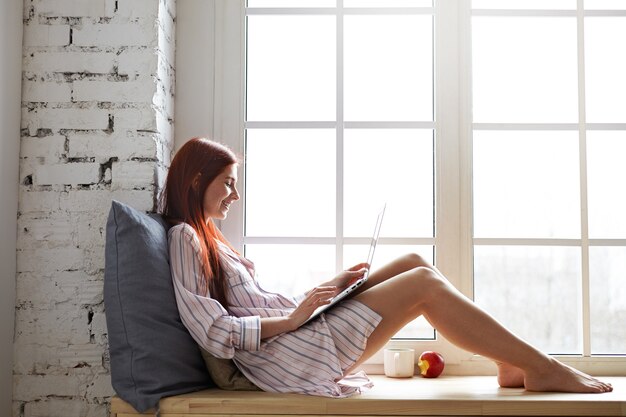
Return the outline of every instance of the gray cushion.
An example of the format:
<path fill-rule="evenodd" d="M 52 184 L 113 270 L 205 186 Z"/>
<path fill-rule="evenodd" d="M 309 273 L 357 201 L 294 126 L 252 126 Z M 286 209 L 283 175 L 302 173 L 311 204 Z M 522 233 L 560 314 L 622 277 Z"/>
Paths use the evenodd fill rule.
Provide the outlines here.
<path fill-rule="evenodd" d="M 112 385 L 118 395 L 140 412 L 156 406 L 160 398 L 203 389 L 214 386 L 207 371 L 199 348 L 182 323 L 177 308 L 170 271 L 167 238 L 167 225 L 159 215 L 148 215 L 113 200 L 107 224 L 106 235 L 104 293 L 105 310 L 108 330 Z"/>
<path fill-rule="evenodd" d="M 212 355 L 204 349 L 201 349 L 202 356 L 205 362 L 206 366 L 211 378 L 218 387 L 224 390 L 241 391 L 256 391 L 261 389 L 255 385 L 238 369 L 233 360 L 217 358 Z"/>

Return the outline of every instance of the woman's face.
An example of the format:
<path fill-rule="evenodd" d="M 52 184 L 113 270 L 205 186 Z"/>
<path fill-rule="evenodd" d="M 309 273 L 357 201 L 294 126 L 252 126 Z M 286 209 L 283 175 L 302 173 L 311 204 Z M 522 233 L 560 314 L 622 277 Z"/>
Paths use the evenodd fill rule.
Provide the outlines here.
<path fill-rule="evenodd" d="M 204 196 L 204 215 L 207 222 L 211 218 L 221 220 L 226 218 L 228 213 L 229 208 L 232 203 L 240 198 L 239 194 L 236 188 L 237 176 L 237 164 L 232 164 L 224 169 L 224 171 L 215 178 L 209 185 L 205 191 Z"/>

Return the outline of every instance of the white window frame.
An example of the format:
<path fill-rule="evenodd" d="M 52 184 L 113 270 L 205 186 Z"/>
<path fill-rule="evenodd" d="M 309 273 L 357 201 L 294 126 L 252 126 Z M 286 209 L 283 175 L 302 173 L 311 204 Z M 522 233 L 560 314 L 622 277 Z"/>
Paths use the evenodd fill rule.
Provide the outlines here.
<path fill-rule="evenodd" d="M 473 270 L 472 249 L 474 244 L 501 244 L 503 240 L 472 239 L 472 157 L 472 129 L 528 128 L 547 127 L 541 126 L 471 124 L 471 15 L 496 13 L 496 11 L 470 11 L 470 0 L 435 1 L 435 79 L 437 95 L 435 105 L 437 191 L 436 212 L 437 232 L 434 242 L 437 252 L 437 266 L 457 288 L 469 297 L 473 295 Z M 213 31 L 212 60 L 214 61 L 211 105 L 212 115 L 207 134 L 227 144 L 242 156 L 244 151 L 245 39 L 245 8 L 243 0 L 211 0 Z M 491 361 L 457 348 L 438 334 L 435 341 L 392 341 L 389 345 L 411 347 L 417 351 L 436 350 L 444 354 L 447 362 L 447 372 L 454 374 L 492 374 L 496 371 Z M 626 357 L 589 357 L 588 342 L 583 357 L 564 356 L 560 359 L 590 373 L 608 375 L 623 374 L 626 370 Z M 221 224 L 222 230 L 235 247 L 242 249 L 244 245 L 243 214 L 244 203 L 232 206 L 228 219 Z M 583 293 L 583 315 L 587 342 L 589 323 L 588 262 L 583 264 L 586 289 Z M 382 356 L 380 352 L 365 364 L 366 371 L 373 373 L 382 373 Z M 583 123 L 551 128 L 584 129 L 621 129 L 625 126 L 607 125 L 587 126 Z M 590 241 L 586 234 L 586 220 L 584 220 L 582 242 L 588 248 Z M 590 244 L 614 244 L 625 245 L 624 241 L 594 241 Z M 188 59 L 181 62 L 177 57 L 177 67 L 195 65 Z M 599 12 L 573 12 L 580 19 Z M 586 197 L 586 182 L 583 178 L 581 186 L 581 199 Z M 584 64 L 584 51 L 579 51 L 579 68 Z M 245 197 L 245 183 L 241 181 L 240 192 Z M 579 29 L 579 48 L 581 43 L 582 29 Z M 177 31 L 193 29 L 178 26 Z M 584 98 L 584 88 L 579 92 Z M 534 240 L 524 243 L 539 243 Z"/>

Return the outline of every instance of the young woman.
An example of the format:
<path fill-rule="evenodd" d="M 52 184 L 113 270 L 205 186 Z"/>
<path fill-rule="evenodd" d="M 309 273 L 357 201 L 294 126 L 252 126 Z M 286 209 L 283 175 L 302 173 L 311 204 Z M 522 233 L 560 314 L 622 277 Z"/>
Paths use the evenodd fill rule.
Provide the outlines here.
<path fill-rule="evenodd" d="M 194 137 L 177 152 L 170 167 L 161 201 L 161 211 L 173 226 L 169 232 L 170 262 L 179 311 L 183 322 L 199 345 L 216 357 L 231 358 L 246 377 L 263 390 L 340 397 L 356 393 L 370 382 L 365 374 L 349 375 L 361 363 L 383 347 L 390 338 L 406 324 L 422 314 L 448 340 L 462 348 L 494 360 L 498 367 L 498 383 L 504 387 L 524 387 L 528 390 L 599 393 L 613 391 L 611 386 L 572 368 L 543 353 L 514 335 L 454 288 L 438 270 L 416 254 L 406 255 L 371 273 L 367 282 L 350 298 L 309 323 L 302 325 L 316 308 L 329 302 L 330 298 L 364 273 L 368 265 L 360 264 L 340 273 L 332 279 L 298 297 L 290 297 L 264 291 L 256 281 L 253 263 L 238 254 L 212 222 L 225 219 L 231 205 L 240 199 L 237 189 L 237 158 L 227 147 L 206 139 Z"/>

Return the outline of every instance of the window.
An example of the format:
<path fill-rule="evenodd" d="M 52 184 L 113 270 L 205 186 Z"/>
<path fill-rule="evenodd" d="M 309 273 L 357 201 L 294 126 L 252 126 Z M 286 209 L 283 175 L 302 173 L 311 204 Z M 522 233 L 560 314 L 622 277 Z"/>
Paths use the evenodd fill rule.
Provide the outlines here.
<path fill-rule="evenodd" d="M 364 258 L 379 203 L 387 200 L 388 210 L 375 263 L 407 251 L 426 253 L 459 289 L 518 333 L 546 351 L 568 357 L 589 372 L 611 373 L 626 368 L 623 361 L 606 355 L 626 355 L 626 334 L 622 324 L 626 314 L 626 202 L 618 182 L 626 173 L 620 162 L 626 148 L 626 62 L 618 50 L 626 29 L 626 9 L 622 1 L 578 0 L 524 1 L 316 0 L 248 0 L 247 8 L 240 2 L 217 2 L 219 15 L 225 19 L 216 35 L 223 51 L 216 53 L 218 81 L 223 83 L 216 97 L 221 137 L 246 156 L 244 179 L 245 209 L 240 206 L 223 225 L 226 235 L 256 261 L 263 284 L 279 291 L 300 292 Z M 476 371 L 484 362 L 449 345 L 420 319 L 403 330 L 395 343 L 439 349 L 451 362 Z"/>
<path fill-rule="evenodd" d="M 433 10 L 431 1 L 410 1 L 398 2 L 346 1 L 337 6 L 332 2 L 294 2 L 249 0 L 246 15 L 245 197 L 246 205 L 243 243 L 246 255 L 262 263 L 258 267 L 268 278 L 260 280 L 273 290 L 294 294 L 310 289 L 335 273 L 365 260 L 378 209 L 385 201 L 388 208 L 375 261 L 379 265 L 402 253 L 417 251 L 432 259 L 434 251 L 434 155 L 435 143 L 433 61 Z M 397 336 L 434 339 L 434 331 L 423 319 L 419 319 Z"/>
<path fill-rule="evenodd" d="M 626 329 L 616 321 L 626 317 L 626 294 L 620 290 L 626 283 L 626 269 L 620 260 L 625 246 L 624 195 L 615 189 L 615 183 L 626 174 L 612 155 L 626 155 L 626 107 L 624 103 L 626 58 L 615 52 L 626 35 L 626 16 L 623 2 L 557 0 L 536 2 L 475 0 L 472 5 L 472 69 L 473 123 L 472 127 L 474 240 L 474 299 L 517 333 L 546 351 L 556 354 L 591 355 L 595 354 L 626 353 Z M 623 10 L 603 10 L 606 6 Z"/>

